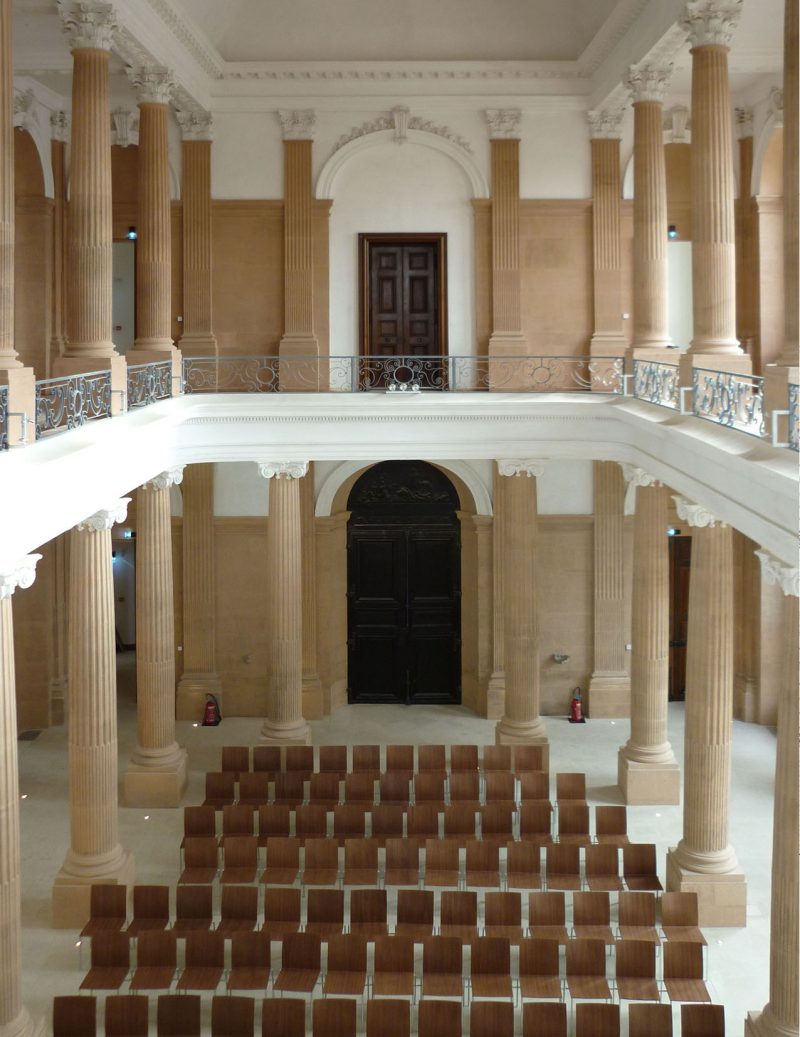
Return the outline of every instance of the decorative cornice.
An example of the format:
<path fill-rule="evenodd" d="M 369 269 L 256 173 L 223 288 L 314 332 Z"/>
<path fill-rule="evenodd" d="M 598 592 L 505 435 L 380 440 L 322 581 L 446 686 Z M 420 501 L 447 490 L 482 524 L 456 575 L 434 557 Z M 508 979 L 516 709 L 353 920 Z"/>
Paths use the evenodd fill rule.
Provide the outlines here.
<path fill-rule="evenodd" d="M 690 116 L 689 109 L 682 105 L 677 105 L 666 111 L 664 120 L 665 136 L 665 143 L 690 143 Z"/>
<path fill-rule="evenodd" d="M 506 477 L 524 475 L 530 477 L 538 477 L 542 475 L 545 469 L 546 464 L 546 460 L 522 459 L 503 459 L 497 461 L 498 475 Z"/>
<path fill-rule="evenodd" d="M 399 143 L 406 141 L 409 129 L 433 134 L 449 141 L 471 155 L 472 149 L 468 141 L 457 134 L 447 126 L 436 124 L 419 116 L 411 115 L 409 109 L 403 106 L 396 106 L 389 113 L 385 113 L 352 129 L 336 141 L 333 149 L 334 153 L 352 141 L 373 133 L 390 130 L 394 130 L 394 142 Z"/>
<path fill-rule="evenodd" d="M 52 112 L 50 118 L 50 133 L 51 139 L 57 141 L 65 143 L 69 142 L 71 122 L 69 113 L 62 110 Z"/>
<path fill-rule="evenodd" d="M 176 114 L 181 131 L 183 141 L 211 141 L 213 137 L 213 118 L 211 113 L 200 109 L 179 110 Z"/>
<path fill-rule="evenodd" d="M 181 483 L 183 479 L 184 465 L 172 467 L 159 474 L 141 485 L 154 490 L 166 490 L 173 486 Z"/>
<path fill-rule="evenodd" d="M 764 549 L 755 550 L 755 555 L 759 558 L 762 569 L 762 576 L 767 584 L 779 586 L 785 596 L 800 596 L 800 568 L 786 566 Z"/>
<path fill-rule="evenodd" d="M 211 78 L 218 79 L 222 77 L 223 61 L 215 48 L 209 42 L 202 40 L 190 23 L 181 16 L 169 0 L 146 0 L 150 7 L 184 48 Z"/>
<path fill-rule="evenodd" d="M 76 525 L 76 529 L 83 531 L 99 532 L 109 530 L 116 524 L 125 521 L 128 506 L 131 498 L 123 498 L 110 505 L 108 509 L 102 509 Z"/>
<path fill-rule="evenodd" d="M 112 4 L 101 0 L 58 0 L 58 7 L 62 22 L 62 31 L 68 35 L 71 50 L 84 49 L 92 49 L 111 50 L 117 25 L 116 15 Z"/>
<path fill-rule="evenodd" d="M 134 138 L 138 133 L 139 121 L 137 115 L 131 110 L 120 107 L 111 112 L 111 144 L 124 148 L 137 142 Z"/>
<path fill-rule="evenodd" d="M 257 462 L 260 476 L 268 480 L 274 478 L 298 479 L 304 477 L 308 471 L 309 463 L 305 461 L 291 461 L 287 462 Z"/>
<path fill-rule="evenodd" d="M 718 523 L 722 526 L 727 525 L 702 506 L 691 502 L 677 495 L 673 495 L 678 516 L 683 521 L 688 522 L 689 526 L 700 528 L 714 528 Z"/>
<path fill-rule="evenodd" d="M 175 82 L 171 71 L 162 67 L 145 66 L 127 69 L 128 78 L 136 91 L 138 104 L 169 104 L 175 87 Z"/>
<path fill-rule="evenodd" d="M 611 107 L 587 110 L 587 119 L 590 129 L 590 139 L 621 139 L 621 126 L 625 112 L 625 106 Z"/>
<path fill-rule="evenodd" d="M 488 109 L 484 112 L 491 140 L 501 139 L 519 139 L 521 135 L 520 128 L 522 115 L 521 109 Z"/>
<path fill-rule="evenodd" d="M 625 84 L 632 96 L 633 103 L 644 102 L 655 102 L 663 104 L 667 88 L 672 71 L 672 64 L 661 65 L 643 64 L 644 65 L 631 66 L 625 80 Z"/>
<path fill-rule="evenodd" d="M 34 553 L 25 556 L 9 570 L 0 572 L 0 600 L 10 597 L 16 588 L 26 589 L 33 585 L 35 578 L 36 563 L 42 558 L 42 554 Z"/>
<path fill-rule="evenodd" d="M 414 62 L 409 65 L 394 65 L 388 62 L 251 62 L 226 63 L 220 78 L 227 80 L 265 80 L 291 82 L 309 82 L 464 81 L 576 80 L 584 77 L 584 71 L 574 62 L 559 62 L 553 61 L 455 62 Z"/>
<path fill-rule="evenodd" d="M 281 109 L 277 113 L 281 127 L 283 140 L 287 141 L 308 140 L 313 140 L 316 121 L 316 113 L 314 109 L 303 109 L 287 110 Z"/>
<path fill-rule="evenodd" d="M 688 0 L 685 11 L 677 23 L 688 35 L 691 48 L 712 45 L 720 45 L 727 46 L 731 41 L 742 11 L 743 0 Z"/>

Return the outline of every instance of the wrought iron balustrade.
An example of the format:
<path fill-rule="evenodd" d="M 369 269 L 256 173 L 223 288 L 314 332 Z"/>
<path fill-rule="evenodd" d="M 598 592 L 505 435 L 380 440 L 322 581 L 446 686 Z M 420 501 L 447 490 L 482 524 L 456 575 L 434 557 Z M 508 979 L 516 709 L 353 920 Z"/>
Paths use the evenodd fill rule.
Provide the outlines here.
<path fill-rule="evenodd" d="M 678 409 L 680 396 L 679 377 L 679 368 L 674 365 L 653 361 L 634 360 L 633 370 L 634 396 L 638 399 L 667 408 Z"/>
<path fill-rule="evenodd" d="M 172 396 L 172 364 L 170 360 L 127 366 L 127 409 L 129 410 L 149 405 Z"/>
<path fill-rule="evenodd" d="M 796 451 L 800 451 L 800 414 L 798 413 L 799 407 L 800 386 L 790 383 L 788 387 L 788 408 L 789 412 L 788 423 L 788 437 L 789 447 Z"/>
<path fill-rule="evenodd" d="M 8 449 L 9 444 L 8 439 L 8 386 L 0 386 L 0 451 Z"/>
<path fill-rule="evenodd" d="M 766 427 L 763 408 L 763 379 L 755 376 L 746 376 L 725 372 L 695 369 L 693 373 L 693 412 L 695 416 L 759 437 L 765 437 Z"/>
<path fill-rule="evenodd" d="M 111 372 L 107 370 L 84 374 L 61 377 L 36 382 L 35 391 L 36 435 L 37 439 L 49 434 L 80 427 L 90 421 L 111 417 Z"/>

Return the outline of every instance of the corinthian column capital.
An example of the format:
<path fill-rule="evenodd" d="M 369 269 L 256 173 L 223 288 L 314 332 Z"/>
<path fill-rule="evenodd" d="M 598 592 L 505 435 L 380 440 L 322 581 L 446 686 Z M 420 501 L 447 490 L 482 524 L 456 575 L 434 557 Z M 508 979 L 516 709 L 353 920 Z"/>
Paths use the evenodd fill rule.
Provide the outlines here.
<path fill-rule="evenodd" d="M 760 561 L 762 569 L 762 576 L 767 584 L 779 586 L 785 596 L 800 597 L 800 567 L 790 567 L 785 565 L 764 549 L 754 551 Z"/>
<path fill-rule="evenodd" d="M 42 558 L 41 554 L 35 553 L 27 555 L 10 567 L 4 570 L 0 570 L 0 600 L 10 597 L 16 588 L 26 589 L 33 585 L 35 578 L 36 563 Z"/>
<path fill-rule="evenodd" d="M 542 475 L 546 465 L 546 461 L 542 460 L 524 459 L 505 459 L 497 461 L 498 473 L 502 476 L 515 476 L 524 475 L 530 477 L 537 477 Z"/>
<path fill-rule="evenodd" d="M 522 114 L 520 109 L 486 109 L 485 113 L 490 139 L 520 139 L 520 126 Z"/>
<path fill-rule="evenodd" d="M 138 104 L 170 104 L 175 83 L 172 71 L 162 67 L 140 67 L 128 69 L 128 77 L 136 92 Z"/>
<path fill-rule="evenodd" d="M 662 66 L 645 64 L 636 66 L 630 66 L 629 71 L 625 79 L 625 84 L 631 94 L 634 103 L 649 101 L 663 104 L 673 66 L 671 64 Z"/>
<path fill-rule="evenodd" d="M 587 119 L 590 129 L 590 139 L 621 139 L 621 125 L 625 111 L 624 105 L 613 108 L 592 109 L 587 111 Z"/>
<path fill-rule="evenodd" d="M 288 462 L 258 462 L 259 474 L 266 479 L 299 479 L 306 475 L 308 471 L 308 462 L 302 461 L 290 461 Z"/>
<path fill-rule="evenodd" d="M 281 127 L 283 140 L 287 141 L 304 140 L 313 140 L 316 121 L 316 113 L 314 109 L 303 109 L 301 110 L 279 110 L 277 114 Z"/>
<path fill-rule="evenodd" d="M 63 30 L 68 36 L 71 50 L 90 49 L 111 50 L 114 34 L 117 28 L 116 15 L 112 4 L 98 0 L 58 0 L 58 4 Z"/>
<path fill-rule="evenodd" d="M 67 143 L 70 137 L 70 131 L 71 121 L 69 113 L 62 110 L 51 112 L 50 121 L 50 132 L 51 140 Z"/>
<path fill-rule="evenodd" d="M 213 118 L 211 112 L 199 110 L 183 110 L 176 113 L 178 123 L 181 129 L 182 139 L 186 141 L 209 141 L 213 139 Z"/>
<path fill-rule="evenodd" d="M 692 47 L 715 45 L 727 46 L 731 41 L 742 11 L 743 0 L 689 0 L 683 15 L 679 20 L 679 24 L 687 33 Z"/>
<path fill-rule="evenodd" d="M 124 521 L 131 498 L 123 498 L 111 504 L 108 508 L 101 510 L 77 524 L 77 529 L 87 531 L 98 532 L 109 530 L 116 524 Z"/>
<path fill-rule="evenodd" d="M 183 479 L 184 465 L 170 467 L 142 485 L 156 490 L 164 490 L 181 483 Z"/>
<path fill-rule="evenodd" d="M 701 505 L 693 503 L 677 495 L 673 495 L 679 518 L 693 527 L 702 528 L 714 528 L 718 523 L 723 527 L 727 525 Z"/>
<path fill-rule="evenodd" d="M 620 466 L 625 480 L 630 486 L 639 487 L 657 486 L 661 484 L 657 478 L 639 467 L 629 463 L 620 462 Z"/>

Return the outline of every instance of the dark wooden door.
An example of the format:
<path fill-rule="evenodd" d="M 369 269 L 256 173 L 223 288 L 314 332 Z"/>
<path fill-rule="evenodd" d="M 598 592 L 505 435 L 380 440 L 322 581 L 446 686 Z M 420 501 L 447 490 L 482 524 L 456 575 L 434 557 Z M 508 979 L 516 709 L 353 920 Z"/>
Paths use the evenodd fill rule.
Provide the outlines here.
<path fill-rule="evenodd" d="M 433 243 L 420 242 L 409 244 L 373 244 L 369 254 L 369 356 L 434 356 L 440 354 L 438 307 L 438 246 Z"/>
<path fill-rule="evenodd" d="M 675 701 L 683 701 L 685 697 L 686 657 L 691 551 L 692 542 L 689 536 L 673 536 L 669 542 L 670 575 L 669 666 L 669 699 Z"/>
<path fill-rule="evenodd" d="M 421 462 L 385 462 L 370 469 L 354 487 L 348 505 L 352 515 L 348 526 L 348 696 L 349 702 L 460 703 L 460 528 L 455 512 L 457 499 L 451 484 L 438 470 Z"/>

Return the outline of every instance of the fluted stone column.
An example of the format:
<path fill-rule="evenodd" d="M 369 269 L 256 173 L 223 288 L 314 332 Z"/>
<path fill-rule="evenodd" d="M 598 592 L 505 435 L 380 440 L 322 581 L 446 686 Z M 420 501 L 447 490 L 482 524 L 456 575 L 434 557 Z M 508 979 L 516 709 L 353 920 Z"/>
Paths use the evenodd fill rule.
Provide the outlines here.
<path fill-rule="evenodd" d="M 694 891 L 698 894 L 700 924 L 704 926 L 742 926 L 746 924 L 746 882 L 729 839 L 729 810 L 733 690 L 732 530 L 701 507 L 675 496 L 679 519 L 694 527 L 690 578 L 685 713 L 683 837 L 676 848 L 670 849 L 667 856 L 667 888 L 672 891 Z"/>
<path fill-rule="evenodd" d="M 474 536 L 477 591 L 475 606 L 476 610 L 476 678 L 477 712 L 488 719 L 499 719 L 503 711 L 490 712 L 487 691 L 493 668 L 493 652 L 492 641 L 495 610 L 493 604 L 493 520 L 491 516 L 458 512 L 463 532 L 469 537 L 470 533 Z"/>
<path fill-rule="evenodd" d="M 501 476 L 494 465 L 493 478 L 492 568 L 492 624 L 492 669 L 487 688 L 487 717 L 491 719 L 499 719 L 503 716 L 505 699 L 504 640 L 503 607 L 503 536 L 504 490 L 507 480 Z"/>
<path fill-rule="evenodd" d="M 0 1037 L 28 1037 L 44 1030 L 35 1026 L 22 1001 L 21 893 L 20 837 L 16 697 L 12 608 L 11 596 L 17 587 L 26 588 L 32 585 L 35 575 L 35 566 L 41 555 L 28 555 L 19 564 L 0 572 L 0 963 Z"/>
<path fill-rule="evenodd" d="M 618 759 L 618 780 L 625 802 L 629 804 L 676 804 L 680 802 L 680 771 L 668 738 L 669 618 L 670 600 L 666 489 L 645 471 L 630 465 L 622 465 L 630 493 L 635 494 L 632 610 L 631 733 L 627 743 L 620 749 Z"/>
<path fill-rule="evenodd" d="M 310 731 L 302 712 L 303 621 L 302 616 L 302 543 L 300 509 L 300 480 L 308 470 L 307 462 L 258 463 L 260 474 L 270 481 L 267 545 L 268 574 L 267 595 L 267 714 L 261 729 L 261 741 L 270 744 L 310 744 Z"/>
<path fill-rule="evenodd" d="M 68 615 L 67 591 L 69 564 L 69 531 L 53 539 L 52 548 L 53 582 L 52 588 L 53 596 L 52 652 L 51 673 L 49 682 L 50 722 L 53 726 L 63 725 L 65 718 L 65 708 L 68 683 L 68 633 L 67 629 Z"/>
<path fill-rule="evenodd" d="M 177 116 L 182 133 L 183 279 L 183 328 L 180 344 L 183 353 L 190 356 L 215 356 L 219 350 L 213 330 L 212 281 L 211 143 L 212 139 L 212 118 L 210 113 L 199 111 L 180 111 Z"/>
<path fill-rule="evenodd" d="M 770 988 L 769 1001 L 762 1012 L 749 1013 L 745 1028 L 746 1037 L 797 1037 L 800 1030 L 800 985 L 798 979 L 799 948 L 798 943 L 798 815 L 800 811 L 798 800 L 798 611 L 799 569 L 785 566 L 764 551 L 759 551 L 765 582 L 779 586 L 787 597 L 784 657 L 785 667 L 779 702 L 775 783 L 772 865 L 770 949 Z"/>
<path fill-rule="evenodd" d="M 123 793 L 126 806 L 178 807 L 187 782 L 187 753 L 175 740 L 175 671 L 172 548 L 170 487 L 181 482 L 183 469 L 179 467 L 165 471 L 137 490 L 136 592 L 137 746 L 123 779 Z"/>
<path fill-rule="evenodd" d="M 111 528 L 126 518 L 127 498 L 81 522 L 71 533 L 68 630 L 69 678 L 68 715 L 69 749 L 70 847 L 53 884 L 53 926 L 59 928 L 79 928 L 89 919 L 90 885 L 97 883 L 133 884 L 135 860 L 120 844 L 118 832 L 117 773 L 117 719 L 114 599 L 111 550 Z"/>
<path fill-rule="evenodd" d="M 139 111 L 137 240 L 136 249 L 136 338 L 130 353 L 131 363 L 142 363 L 173 358 L 176 353 L 171 334 L 172 241 L 168 141 L 169 102 L 175 85 L 171 73 L 164 69 L 138 68 L 130 71 L 129 76 L 137 94 Z"/>
<path fill-rule="evenodd" d="M 302 546 L 302 621 L 303 625 L 302 646 L 302 714 L 307 719 L 316 719 L 324 715 L 322 688 L 317 665 L 317 582 L 315 508 L 315 483 L 313 462 L 309 462 L 307 474 L 300 480 L 300 495 Z"/>
<path fill-rule="evenodd" d="M 537 590 L 537 549 L 538 531 L 536 477 L 542 474 L 545 462 L 513 459 L 497 461 L 498 474 L 505 480 L 502 523 L 503 551 L 503 592 L 505 683 L 506 690 L 504 715 L 495 728 L 497 744 L 532 743 L 548 745 L 546 730 L 540 715 L 540 671 Z"/>
<path fill-rule="evenodd" d="M 13 130 L 14 126 L 14 105 L 12 47 L 12 9 L 11 0 L 0 0 L 0 370 L 22 367 L 14 347 L 14 236 L 15 214 L 14 162 Z"/>
<path fill-rule="evenodd" d="M 48 371 L 46 377 L 50 377 L 52 368 L 57 358 L 62 356 L 66 347 L 65 309 L 66 305 L 66 275 L 65 258 L 67 185 L 66 146 L 69 137 L 70 123 L 68 114 L 64 110 L 51 113 L 51 157 L 54 185 L 54 197 L 52 253 L 51 332 Z"/>
<path fill-rule="evenodd" d="M 624 537 L 625 520 L 624 516 L 625 484 L 620 466 L 614 462 L 593 462 L 594 495 L 594 665 L 588 691 L 587 710 L 590 718 L 629 717 L 631 706 L 631 684 L 626 651 L 627 633 L 625 620 Z"/>
<path fill-rule="evenodd" d="M 182 489 L 183 505 L 183 672 L 178 684 L 176 699 L 176 717 L 180 720 L 201 721 L 207 695 L 221 696 L 222 688 L 215 664 L 216 617 L 214 531 L 214 464 L 188 465 L 184 472 Z"/>

